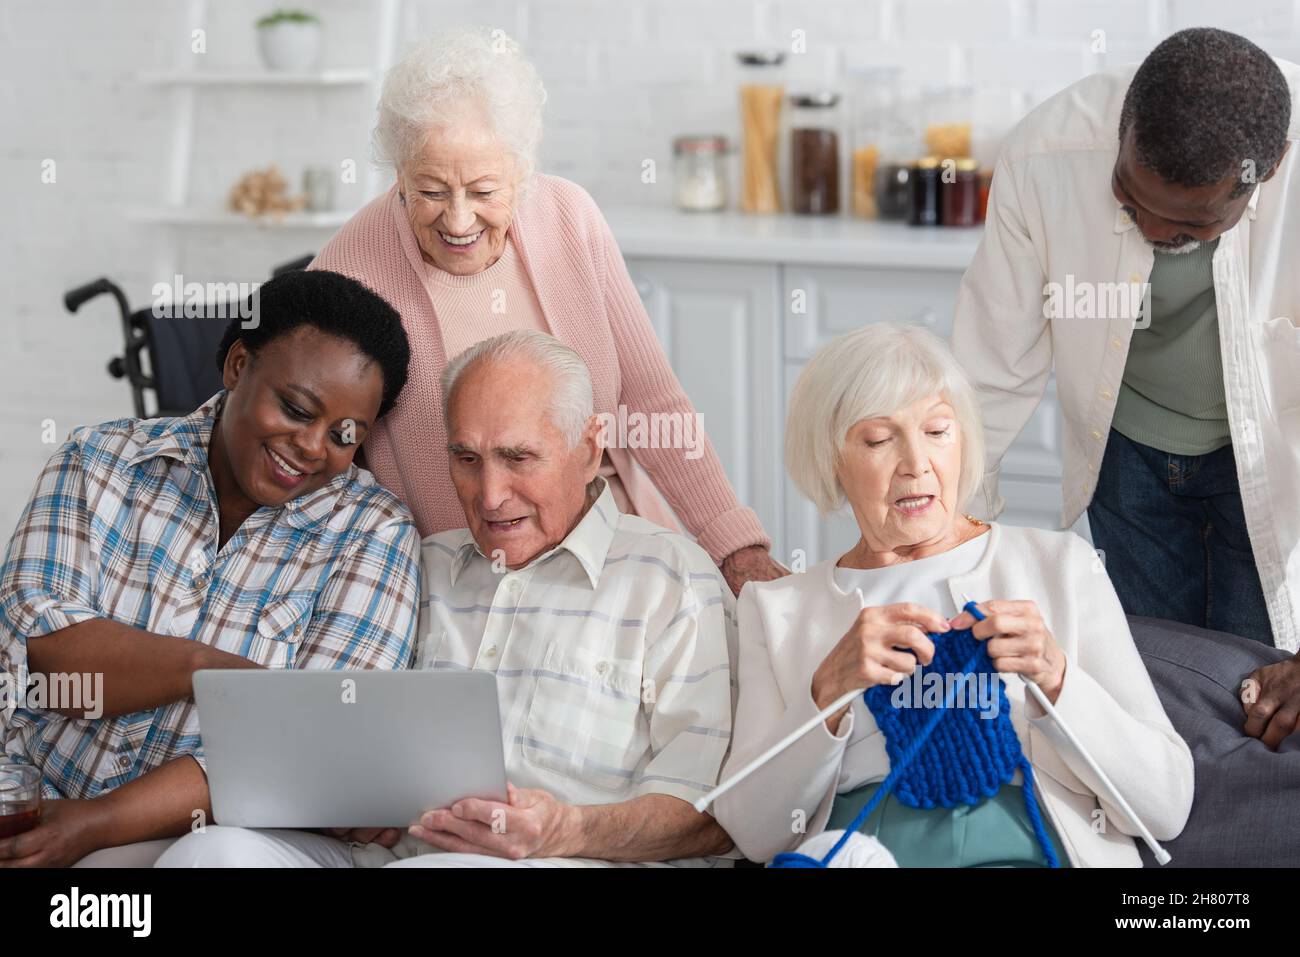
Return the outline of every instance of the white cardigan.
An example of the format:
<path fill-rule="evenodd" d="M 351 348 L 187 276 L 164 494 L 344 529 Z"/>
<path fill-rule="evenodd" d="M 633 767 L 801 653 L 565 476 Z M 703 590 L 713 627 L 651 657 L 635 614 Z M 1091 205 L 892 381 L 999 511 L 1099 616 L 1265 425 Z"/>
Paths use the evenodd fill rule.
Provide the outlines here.
<path fill-rule="evenodd" d="M 984 556 L 972 572 L 948 580 L 954 604 L 961 608 L 963 592 L 976 599 L 1033 599 L 1068 662 L 1056 709 L 1158 840 L 1173 839 L 1185 825 L 1193 800 L 1193 761 L 1188 747 L 1171 726 L 1133 642 L 1124 614 L 1101 561 L 1083 539 L 1072 533 L 993 524 Z M 835 560 L 827 560 L 801 573 L 774 581 L 746 584 L 739 599 L 738 699 L 730 755 L 722 781 L 817 712 L 809 689 L 814 671 L 860 612 L 855 595 L 839 588 L 834 579 Z M 714 815 L 749 860 L 765 861 L 825 829 L 855 714 L 849 710 L 833 736 L 822 723 L 715 803 Z M 1097 797 L 1099 788 L 1089 767 L 1032 699 L 1026 706 L 1024 681 L 1017 675 L 1005 675 L 1013 725 L 1035 773 L 1041 807 L 1055 827 L 1074 866 L 1141 866 L 1132 826 L 1112 804 Z M 871 751 L 879 763 L 877 780 L 886 777 L 890 767 L 880 731 L 858 746 Z"/>

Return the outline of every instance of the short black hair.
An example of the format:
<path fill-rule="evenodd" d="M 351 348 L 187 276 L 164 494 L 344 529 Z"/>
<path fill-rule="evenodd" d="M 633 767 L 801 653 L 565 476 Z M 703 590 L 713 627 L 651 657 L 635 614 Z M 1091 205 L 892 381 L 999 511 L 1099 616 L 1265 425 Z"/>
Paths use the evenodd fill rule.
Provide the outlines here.
<path fill-rule="evenodd" d="M 268 343 L 304 325 L 353 342 L 362 354 L 379 364 L 384 384 L 379 416 L 383 416 L 393 407 L 407 380 L 410 355 L 409 341 L 398 313 L 385 299 L 362 283 L 338 273 L 324 270 L 298 270 L 278 275 L 255 290 L 226 330 L 216 356 L 218 368 L 223 369 L 228 350 L 240 339 L 249 352 L 255 354 Z M 253 328 L 243 328 L 248 315 L 256 317 L 257 323 Z"/>
<path fill-rule="evenodd" d="M 1242 36 L 1212 28 L 1191 28 L 1174 33 L 1156 46 L 1139 67 L 1124 98 L 1119 129 L 1120 141 L 1132 127 L 1137 160 L 1169 183 L 1187 187 L 1211 185 L 1232 174 L 1239 177 L 1247 160 L 1254 161 L 1255 180 L 1239 178 L 1230 195 L 1239 197 L 1276 166 L 1285 149 L 1291 110 L 1291 93 L 1282 71 L 1266 52 Z"/>

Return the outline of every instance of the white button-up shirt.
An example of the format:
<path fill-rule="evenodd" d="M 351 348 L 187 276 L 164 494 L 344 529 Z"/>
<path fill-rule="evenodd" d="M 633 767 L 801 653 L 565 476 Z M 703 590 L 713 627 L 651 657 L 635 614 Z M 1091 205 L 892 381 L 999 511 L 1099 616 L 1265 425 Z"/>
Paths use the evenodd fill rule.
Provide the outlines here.
<path fill-rule="evenodd" d="M 684 537 L 618 511 L 608 486 L 561 544 L 516 571 L 496 564 L 481 553 L 467 528 L 429 536 L 423 542 L 423 594 L 418 631 L 418 668 L 487 670 L 497 675 L 507 775 L 514 786 L 541 788 L 572 804 L 606 804 L 657 792 L 693 801 L 713 787 L 730 741 L 732 704 L 729 650 L 734 650 L 734 598 L 706 552 Z"/>
<path fill-rule="evenodd" d="M 997 482 L 1001 458 L 1040 401 L 1054 364 L 1064 425 L 1064 526 L 1072 526 L 1091 500 L 1125 367 L 1136 310 L 1116 308 L 1115 286 L 1145 283 L 1155 254 L 1111 192 L 1121 106 L 1136 67 L 1086 77 L 1039 106 L 1009 135 L 996 166 L 984 237 L 961 286 L 952 336 L 953 349 L 980 393 L 991 467 L 983 487 L 983 509 L 990 517 L 1002 511 Z M 1213 262 L 1226 402 L 1246 523 L 1278 647 L 1300 649 L 1300 330 L 1300 215 L 1294 200 L 1300 188 L 1296 142 L 1300 137 L 1300 66 L 1278 60 L 1293 92 L 1289 150 L 1273 178 L 1258 185 L 1240 222 L 1222 235 Z"/>

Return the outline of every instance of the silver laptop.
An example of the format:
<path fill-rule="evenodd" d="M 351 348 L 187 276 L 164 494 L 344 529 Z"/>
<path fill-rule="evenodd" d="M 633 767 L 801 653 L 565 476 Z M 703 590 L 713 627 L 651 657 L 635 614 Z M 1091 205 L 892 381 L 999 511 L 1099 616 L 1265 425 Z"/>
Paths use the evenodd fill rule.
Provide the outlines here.
<path fill-rule="evenodd" d="M 193 678 L 215 824 L 249 827 L 408 827 L 427 809 L 447 806 L 466 796 L 506 801 L 506 781 L 495 675 L 481 672 L 265 670 L 199 670 Z"/>

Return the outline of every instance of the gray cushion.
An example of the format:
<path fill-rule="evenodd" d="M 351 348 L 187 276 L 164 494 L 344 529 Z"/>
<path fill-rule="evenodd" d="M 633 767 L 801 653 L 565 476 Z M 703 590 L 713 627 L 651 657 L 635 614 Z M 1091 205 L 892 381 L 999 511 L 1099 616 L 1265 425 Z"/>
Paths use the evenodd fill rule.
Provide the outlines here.
<path fill-rule="evenodd" d="M 1189 819 L 1180 836 L 1164 845 L 1172 856 L 1171 867 L 1294 866 L 1300 863 L 1300 732 L 1284 740 L 1276 752 L 1243 733 L 1244 713 L 1239 698 L 1240 682 L 1258 667 L 1291 657 L 1285 651 L 1233 635 L 1157 619 L 1129 617 L 1132 633 L 1169 719 L 1191 749 L 1195 764 L 1195 798 Z M 1145 844 L 1138 842 L 1145 866 L 1157 866 Z"/>

